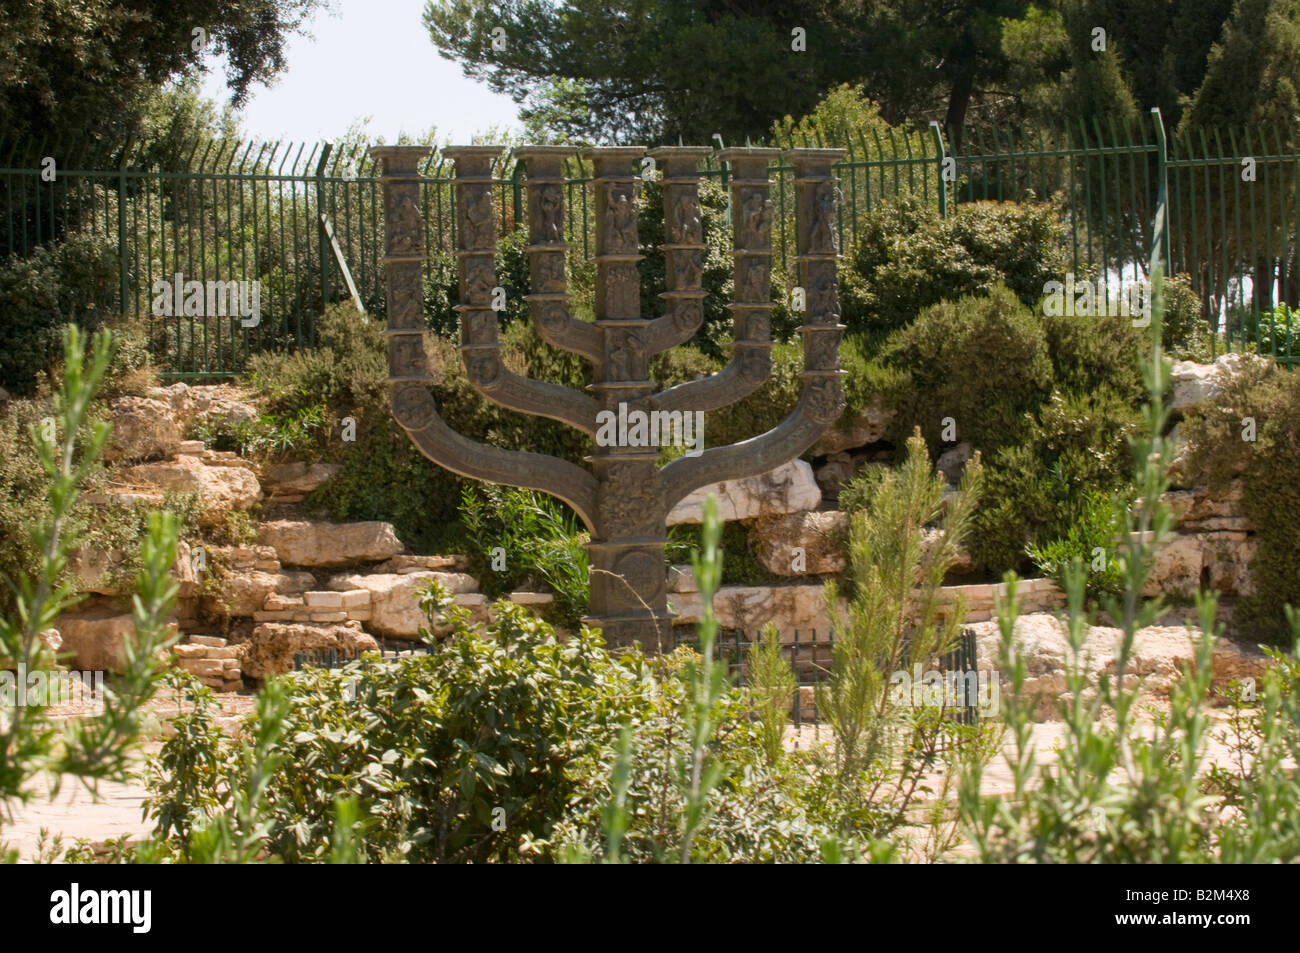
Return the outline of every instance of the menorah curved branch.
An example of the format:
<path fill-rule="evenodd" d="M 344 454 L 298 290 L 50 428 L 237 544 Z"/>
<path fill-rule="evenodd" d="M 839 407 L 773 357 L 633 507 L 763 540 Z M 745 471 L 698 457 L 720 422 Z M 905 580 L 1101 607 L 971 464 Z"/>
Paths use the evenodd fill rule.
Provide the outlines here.
<path fill-rule="evenodd" d="M 718 374 L 702 380 L 685 382 L 652 397 L 653 406 L 659 411 L 714 410 L 735 403 L 759 389 L 770 375 L 770 324 L 773 307 L 770 287 L 772 207 L 768 174 L 769 161 L 779 159 L 781 149 L 748 148 L 723 150 L 718 156 L 731 165 L 730 195 L 733 212 L 733 281 L 734 347 L 732 359 Z"/>
<path fill-rule="evenodd" d="M 498 147 L 462 146 L 445 148 L 442 154 L 456 162 L 457 209 L 460 243 L 457 253 L 462 303 L 454 307 L 461 317 L 462 339 L 460 350 L 469 383 L 480 395 L 507 409 L 557 420 L 594 437 L 597 407 L 589 397 L 557 384 L 527 378 L 510 371 L 501 360 L 497 318 L 493 308 L 495 289 L 496 216 L 492 198 L 492 164 L 502 153 Z"/>
<path fill-rule="evenodd" d="M 397 392 L 394 397 L 395 417 L 421 452 L 428 458 L 462 476 L 487 482 L 524 487 L 548 493 L 567 503 L 590 530 L 594 528 L 597 496 L 596 482 L 589 472 L 569 462 L 545 455 L 523 451 L 512 451 L 476 442 L 452 430 L 438 415 L 433 399 L 424 386 L 420 385 L 420 394 L 409 398 Z"/>
<path fill-rule="evenodd" d="M 593 364 L 592 396 L 511 374 L 501 363 L 496 313 L 493 309 L 495 217 L 491 191 L 495 147 L 452 147 L 443 153 L 456 161 L 461 346 L 466 371 L 479 393 L 503 406 L 561 420 L 597 438 L 586 470 L 568 461 L 480 444 L 455 433 L 437 414 L 425 365 L 422 269 L 425 255 L 417 164 L 429 151 L 421 147 L 377 147 L 371 153 L 382 162 L 387 241 L 390 365 L 394 415 L 426 457 L 463 476 L 546 491 L 570 504 L 590 530 L 591 604 L 588 622 L 602 628 L 610 644 L 664 645 L 668 623 L 664 554 L 667 511 L 700 485 L 769 471 L 806 450 L 840 414 L 844 405 L 838 360 L 839 324 L 833 163 L 844 154 L 839 150 L 732 149 L 720 154 L 732 169 L 735 355 L 721 374 L 656 393 L 648 372 L 648 358 L 690 338 L 702 325 L 704 242 L 697 169 L 707 147 L 665 147 L 649 152 L 661 166 L 665 222 L 666 314 L 653 320 L 641 317 L 636 162 L 647 154 L 643 146 L 595 148 L 583 153 L 592 162 L 596 236 L 595 322 L 574 319 L 568 305 L 562 169 L 568 148 L 531 146 L 516 151 L 527 173 L 531 294 L 524 296 L 540 336 L 553 345 L 580 355 Z M 710 449 L 658 468 L 660 447 L 631 439 L 603 440 L 609 418 L 634 414 L 661 419 L 725 407 L 761 386 L 770 373 L 771 260 L 768 164 L 779 156 L 796 168 L 800 281 L 806 292 L 803 387 L 796 409 L 775 429 L 734 446 Z"/>

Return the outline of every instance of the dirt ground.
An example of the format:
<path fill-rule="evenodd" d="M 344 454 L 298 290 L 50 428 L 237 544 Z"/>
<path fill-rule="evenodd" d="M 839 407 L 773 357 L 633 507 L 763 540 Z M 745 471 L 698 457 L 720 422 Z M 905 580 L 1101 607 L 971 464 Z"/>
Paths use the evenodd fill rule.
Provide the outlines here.
<path fill-rule="evenodd" d="M 25 805 L 12 805 L 13 817 L 7 818 L 0 814 L 0 843 L 19 850 L 20 862 L 31 862 L 40 840 L 42 828 L 51 836 L 62 835 L 64 847 L 71 847 L 80 837 L 96 843 L 126 835 L 144 835 L 153 826 L 143 818 L 142 803 L 148 792 L 141 778 L 125 783 L 101 782 L 96 792 L 90 791 L 76 778 L 65 778 L 56 798 L 49 798 L 50 783 L 48 778 L 39 778 L 31 785 L 35 796 Z M 146 739 L 141 747 L 137 770 L 143 771 L 146 759 L 160 749 L 168 718 L 180 712 L 187 705 L 181 694 L 172 689 L 163 689 L 145 708 Z M 254 710 L 256 700 L 250 695 L 214 695 L 219 712 L 214 712 L 214 723 L 228 733 L 234 733 L 243 716 Z M 88 712 L 84 707 L 61 705 L 46 709 L 51 718 L 57 720 L 84 716 Z"/>

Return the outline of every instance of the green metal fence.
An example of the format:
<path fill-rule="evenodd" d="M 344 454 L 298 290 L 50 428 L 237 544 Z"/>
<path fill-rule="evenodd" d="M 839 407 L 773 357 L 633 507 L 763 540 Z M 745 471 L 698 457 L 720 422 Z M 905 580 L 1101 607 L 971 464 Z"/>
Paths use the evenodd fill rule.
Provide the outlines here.
<path fill-rule="evenodd" d="M 310 347 L 317 343 L 316 320 L 328 303 L 354 297 L 365 310 L 383 316 L 382 211 L 376 171 L 362 144 L 209 142 L 190 149 L 177 168 L 161 169 L 131 146 L 112 156 L 84 156 L 57 149 L 0 149 L 0 188 L 7 208 L 0 253 L 22 255 L 54 237 L 84 231 L 101 237 L 113 248 L 118 264 L 117 295 L 100 305 L 148 317 L 169 378 L 221 377 L 239 374 L 256 350 Z M 1291 364 L 1300 361 L 1300 323 L 1283 304 L 1300 305 L 1300 148 L 1291 132 L 1225 130 L 1222 135 L 1166 137 L 1158 112 L 1131 127 L 1113 123 L 1023 134 L 993 127 L 968 126 L 958 138 L 937 128 L 856 136 L 839 167 L 841 248 L 852 248 L 867 217 L 883 201 L 909 193 L 949 217 L 976 201 L 1054 201 L 1067 228 L 1075 274 L 1094 278 L 1107 295 L 1144 276 L 1158 195 L 1167 195 L 1168 227 L 1160 255 L 1170 273 L 1187 272 L 1204 303 L 1203 317 L 1219 350 L 1253 346 Z M 261 312 L 256 324 L 207 313 L 156 315 L 157 281 L 174 281 L 178 273 L 187 281 L 257 281 Z M 456 220 L 448 166 L 434 154 L 422 170 L 428 283 L 454 289 Z M 590 259 L 594 243 L 589 167 L 575 157 L 567 168 L 568 237 L 575 263 Z M 774 242 L 782 268 L 793 264 L 796 229 L 792 168 L 773 165 Z M 506 153 L 496 166 L 494 184 L 503 235 L 523 221 L 523 167 Z M 700 171 L 725 186 L 728 169 L 711 160 Z"/>

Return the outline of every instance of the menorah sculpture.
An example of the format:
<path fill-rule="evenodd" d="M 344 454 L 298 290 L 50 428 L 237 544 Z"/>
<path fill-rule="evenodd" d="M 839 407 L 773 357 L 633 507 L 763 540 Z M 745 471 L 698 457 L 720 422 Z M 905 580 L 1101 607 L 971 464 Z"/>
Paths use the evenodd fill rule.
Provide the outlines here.
<path fill-rule="evenodd" d="M 720 373 L 658 392 L 647 371 L 650 357 L 688 341 L 702 324 L 704 245 L 697 166 L 709 147 L 667 147 L 648 150 L 662 172 L 667 288 L 667 313 L 651 321 L 642 317 L 637 264 L 639 255 L 636 166 L 648 152 L 641 146 L 591 148 L 582 154 L 593 162 L 596 221 L 595 322 L 574 319 L 568 305 L 562 167 L 572 148 L 531 146 L 514 151 L 526 170 L 530 277 L 529 312 L 540 336 L 554 346 L 583 356 L 594 368 L 590 394 L 514 374 L 502 362 L 493 300 L 496 238 L 492 167 L 502 150 L 491 146 L 446 147 L 442 155 L 454 160 L 462 357 L 469 382 L 483 397 L 509 409 L 559 420 L 595 438 L 600 411 L 687 413 L 720 409 L 756 391 L 771 374 L 771 240 L 770 161 L 781 158 L 796 169 L 799 277 L 805 300 L 803 387 L 796 409 L 777 427 L 749 440 L 677 459 L 659 469 L 656 447 L 594 445 L 589 470 L 562 459 L 476 443 L 454 432 L 440 417 L 430 390 L 424 350 L 423 272 L 425 253 L 418 164 L 430 151 L 423 146 L 385 146 L 370 150 L 381 161 L 387 248 L 389 364 L 393 414 L 422 453 L 437 464 L 469 478 L 544 491 L 568 503 L 589 529 L 590 625 L 600 627 L 610 646 L 660 647 L 670 624 L 665 573 L 666 515 L 678 501 L 704 485 L 768 472 L 799 455 L 816 441 L 844 409 L 838 354 L 840 335 L 837 281 L 836 187 L 831 167 L 844 153 L 833 149 L 726 149 L 718 156 L 729 165 L 734 242 L 734 356 Z"/>

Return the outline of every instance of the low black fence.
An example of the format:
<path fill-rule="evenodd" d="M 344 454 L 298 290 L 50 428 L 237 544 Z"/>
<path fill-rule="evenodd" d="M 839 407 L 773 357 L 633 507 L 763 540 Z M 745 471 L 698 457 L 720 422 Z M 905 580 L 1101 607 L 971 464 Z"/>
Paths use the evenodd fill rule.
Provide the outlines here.
<path fill-rule="evenodd" d="M 805 632 L 797 629 L 788 635 L 782 633 L 782 650 L 795 674 L 797 689 L 791 715 L 794 726 L 823 723 L 816 696 L 816 686 L 830 681 L 835 641 L 833 631 L 820 636 L 815 629 Z M 715 658 L 725 662 L 734 683 L 744 685 L 749 683 L 748 665 L 752 648 L 762 637 L 761 632 L 746 633 L 740 630 L 721 630 L 715 645 Z M 938 658 L 938 671 L 944 673 L 977 673 L 977 653 L 974 631 L 967 628 L 962 631 L 957 647 Z M 960 724 L 975 725 L 979 717 L 978 693 L 968 681 L 962 680 L 963 691 L 959 692 L 960 703 L 956 705 L 952 717 Z M 694 628 L 676 627 L 673 646 L 696 645 Z"/>
<path fill-rule="evenodd" d="M 294 653 L 294 670 L 299 671 L 309 668 L 337 669 L 360 659 L 366 654 L 376 654 L 376 649 L 318 649 L 301 651 Z M 386 649 L 382 651 L 384 661 L 414 655 L 429 655 L 433 648 L 423 643 L 417 643 L 400 650 Z"/>

